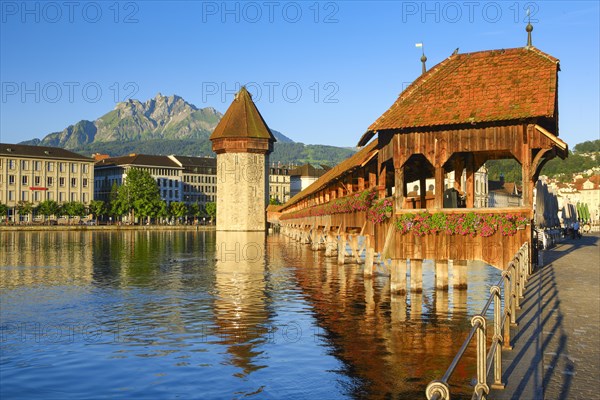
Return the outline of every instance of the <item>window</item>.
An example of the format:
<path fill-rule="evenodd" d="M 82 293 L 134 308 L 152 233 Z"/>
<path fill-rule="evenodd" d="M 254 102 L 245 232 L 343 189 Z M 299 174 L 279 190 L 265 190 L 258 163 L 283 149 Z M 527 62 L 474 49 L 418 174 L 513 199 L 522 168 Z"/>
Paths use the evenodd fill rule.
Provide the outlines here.
<path fill-rule="evenodd" d="M 48 191 L 47 193 L 46 191 L 46 199 L 48 200 L 52 200 L 54 199 L 53 192 Z"/>
<path fill-rule="evenodd" d="M 28 176 L 22 176 L 22 185 L 27 185 L 28 183 Z"/>
<path fill-rule="evenodd" d="M 22 160 L 21 163 L 21 169 L 24 170 L 28 170 L 29 166 L 29 162 L 26 160 Z"/>
<path fill-rule="evenodd" d="M 71 202 L 73 202 L 77 201 L 76 195 L 77 194 L 73 192 L 72 194 L 71 192 Z"/>
<path fill-rule="evenodd" d="M 82 172 L 87 174 L 89 169 L 89 165 L 87 164 L 82 164 Z"/>
<path fill-rule="evenodd" d="M 8 184 L 10 185 L 14 185 L 15 183 L 15 176 L 13 175 L 9 175 L 8 178 Z"/>
<path fill-rule="evenodd" d="M 21 200 L 24 201 L 28 201 L 29 196 L 27 195 L 30 194 L 26 191 L 22 191 L 21 196 Z"/>
<path fill-rule="evenodd" d="M 64 177 L 60 177 L 59 180 L 59 186 L 64 187 L 65 185 L 65 179 Z"/>
<path fill-rule="evenodd" d="M 71 163 L 71 172 L 73 173 L 77 173 L 77 164 L 75 163 Z"/>
<path fill-rule="evenodd" d="M 65 200 L 65 193 L 63 192 L 59 192 L 59 202 L 64 202 Z"/>
<path fill-rule="evenodd" d="M 15 160 L 11 160 L 13 159 L 9 160 L 9 169 L 13 170 L 14 169 L 15 169 L 16 164 Z"/>
<path fill-rule="evenodd" d="M 54 170 L 54 162 L 47 162 L 47 171 L 49 172 L 53 172 Z"/>
<path fill-rule="evenodd" d="M 38 191 L 34 191 L 33 194 L 33 200 L 37 202 L 41 201 L 40 200 L 40 192 Z"/>
<path fill-rule="evenodd" d="M 39 171 L 41 170 L 42 166 L 42 162 L 40 161 L 34 161 L 34 170 Z"/>
<path fill-rule="evenodd" d="M 61 172 L 65 172 L 66 167 L 66 163 L 62 162 L 60 163 L 59 164 L 59 171 Z"/>
<path fill-rule="evenodd" d="M 15 200 L 15 196 L 14 191 L 8 191 L 8 199 L 9 201 L 13 201 Z"/>
<path fill-rule="evenodd" d="M 39 176 L 35 176 L 34 179 L 34 185 L 36 186 L 40 186 L 41 184 L 41 177 Z"/>
<path fill-rule="evenodd" d="M 71 187 L 75 188 L 76 186 L 77 188 L 77 178 L 71 178 Z"/>
<path fill-rule="evenodd" d="M 83 178 L 82 181 L 82 186 L 85 188 L 89 187 L 88 186 L 88 180 L 87 178 Z"/>
<path fill-rule="evenodd" d="M 82 193 L 82 201 L 83 203 L 87 203 L 88 201 L 88 194 L 86 193 Z"/>
<path fill-rule="evenodd" d="M 53 177 L 47 177 L 47 186 L 49 187 L 53 186 Z"/>

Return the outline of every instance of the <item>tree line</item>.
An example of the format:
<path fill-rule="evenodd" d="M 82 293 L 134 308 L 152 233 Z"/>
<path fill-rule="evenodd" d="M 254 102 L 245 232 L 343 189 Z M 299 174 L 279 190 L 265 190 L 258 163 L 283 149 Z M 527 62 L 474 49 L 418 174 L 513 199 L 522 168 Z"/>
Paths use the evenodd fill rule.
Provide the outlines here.
<path fill-rule="evenodd" d="M 100 200 L 93 200 L 87 206 L 80 202 L 69 202 L 60 204 L 53 200 L 42 201 L 35 207 L 32 202 L 21 201 L 17 203 L 16 210 L 19 215 L 26 215 L 33 214 L 44 217 L 48 223 L 51 216 L 83 217 L 90 214 L 96 221 L 100 218 L 108 218 L 115 221 L 124 220 L 132 222 L 137 219 L 141 222 L 145 220 L 146 224 L 171 221 L 181 223 L 191 218 L 197 221 L 201 218 L 207 218 L 212 222 L 216 216 L 216 204 L 212 202 L 204 204 L 198 203 L 187 205 L 183 202 L 173 202 L 169 204 L 161 199 L 158 185 L 149 172 L 137 169 L 131 169 L 128 173 L 125 183 L 121 186 L 113 185 L 108 202 Z M 8 206 L 0 203 L 0 216 L 6 216 L 8 212 Z"/>

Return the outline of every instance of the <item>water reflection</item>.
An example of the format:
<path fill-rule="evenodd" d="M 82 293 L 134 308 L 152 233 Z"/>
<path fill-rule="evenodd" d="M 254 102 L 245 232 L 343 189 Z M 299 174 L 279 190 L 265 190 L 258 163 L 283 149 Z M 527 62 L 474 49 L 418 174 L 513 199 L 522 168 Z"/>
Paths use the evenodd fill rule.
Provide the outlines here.
<path fill-rule="evenodd" d="M 214 312 L 215 325 L 211 332 L 212 336 L 218 338 L 221 343 L 227 347 L 227 351 L 231 356 L 230 362 L 241 370 L 236 376 L 243 377 L 266 366 L 259 358 L 263 352 L 258 350 L 257 346 L 268 340 L 271 333 L 266 301 L 265 261 L 266 245 L 264 233 L 256 232 L 229 232 L 217 231 L 216 236 L 216 252 L 214 304 L 213 308 Z"/>
<path fill-rule="evenodd" d="M 236 398 L 250 396 L 261 398 L 422 398 L 425 384 L 443 374 L 470 327 L 468 316 L 479 311 L 500 272 L 484 265 L 469 266 L 469 291 L 435 291 L 433 287 L 433 263 L 423 263 L 424 292 L 398 296 L 389 292 L 389 277 L 380 274 L 365 280 L 359 264 L 338 265 L 335 259 L 278 235 L 266 237 L 258 233 L 142 231 L 97 232 L 52 231 L 48 232 L 0 232 L 0 276 L 2 343 L 1 365 L 3 382 L 0 397 L 43 398 L 121 397 L 136 398 Z M 473 371 L 462 363 L 453 377 L 453 393 L 466 393 Z M 468 362 L 473 360 L 473 351 L 467 353 Z"/>

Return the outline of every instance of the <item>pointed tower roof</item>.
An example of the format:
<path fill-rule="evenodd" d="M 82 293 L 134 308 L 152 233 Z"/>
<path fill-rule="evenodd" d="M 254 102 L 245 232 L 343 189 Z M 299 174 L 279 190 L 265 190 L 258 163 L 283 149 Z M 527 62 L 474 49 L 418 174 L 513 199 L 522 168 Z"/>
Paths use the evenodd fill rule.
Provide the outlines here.
<path fill-rule="evenodd" d="M 272 142 L 276 142 L 275 138 L 253 102 L 250 94 L 244 86 L 236 95 L 234 100 L 215 129 L 210 137 L 210 140 L 231 138 L 236 139 L 248 138 L 255 139 L 266 139 Z"/>

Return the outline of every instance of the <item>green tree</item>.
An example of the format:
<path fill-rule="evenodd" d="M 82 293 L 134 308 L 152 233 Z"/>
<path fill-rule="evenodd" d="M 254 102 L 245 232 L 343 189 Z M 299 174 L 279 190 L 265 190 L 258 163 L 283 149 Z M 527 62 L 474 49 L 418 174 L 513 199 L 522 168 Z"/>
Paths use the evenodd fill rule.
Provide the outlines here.
<path fill-rule="evenodd" d="M 0 221 L 7 219 L 8 215 L 8 206 L 2 203 L 0 203 Z"/>
<path fill-rule="evenodd" d="M 142 218 L 146 218 L 149 224 L 150 218 L 158 215 L 161 207 L 161 200 L 157 183 L 148 171 L 137 169 L 129 169 L 124 185 L 118 188 L 117 203 L 116 211 L 122 211 L 128 208 L 132 221 L 136 215 Z"/>
<path fill-rule="evenodd" d="M 106 205 L 104 201 L 100 200 L 94 200 L 92 201 L 91 201 L 88 207 L 89 211 L 94 217 L 97 220 L 99 216 L 105 215 L 106 211 Z"/>
<path fill-rule="evenodd" d="M 81 217 L 85 215 L 86 215 L 86 208 L 84 204 L 80 202 L 75 201 L 73 202 L 68 202 L 63 204 L 62 207 L 62 211 L 64 215 L 68 215 L 70 217 Z"/>
<path fill-rule="evenodd" d="M 60 210 L 60 206 L 59 205 L 56 201 L 52 200 L 47 200 L 40 202 L 37 207 L 37 213 L 43 215 L 47 221 L 50 216 L 55 215 L 53 216 L 58 216 Z"/>
<path fill-rule="evenodd" d="M 187 215 L 188 211 L 187 206 L 182 202 L 172 202 L 170 205 L 170 214 L 175 217 L 176 217 L 179 222 L 183 217 Z"/>
<path fill-rule="evenodd" d="M 30 202 L 21 200 L 17 203 L 16 207 L 18 214 L 24 216 L 29 215 L 33 212 L 34 208 L 33 204 Z"/>
<path fill-rule="evenodd" d="M 271 197 L 269 201 L 269 204 L 272 205 L 279 205 L 282 203 L 276 198 Z"/>
<path fill-rule="evenodd" d="M 162 200 L 160 202 L 156 216 L 159 218 L 164 220 L 165 219 L 169 217 L 168 209 L 166 201 Z"/>
<path fill-rule="evenodd" d="M 210 202 L 205 204 L 205 209 L 212 222 L 215 219 L 216 215 L 216 211 L 217 211 L 215 202 Z"/>

